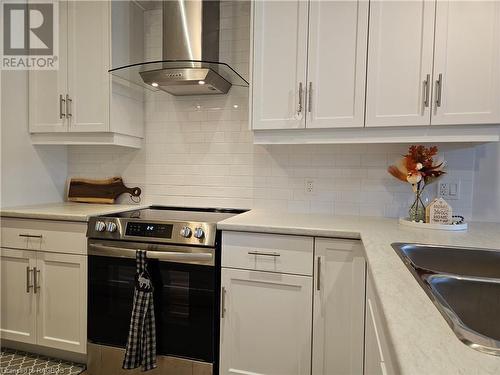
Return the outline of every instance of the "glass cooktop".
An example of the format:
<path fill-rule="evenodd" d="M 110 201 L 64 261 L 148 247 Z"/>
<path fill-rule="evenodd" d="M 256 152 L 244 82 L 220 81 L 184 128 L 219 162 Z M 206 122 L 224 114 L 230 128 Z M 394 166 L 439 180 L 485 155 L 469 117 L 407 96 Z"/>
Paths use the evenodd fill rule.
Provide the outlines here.
<path fill-rule="evenodd" d="M 105 215 L 109 217 L 130 218 L 147 221 L 188 221 L 197 222 L 216 223 L 238 214 L 246 212 L 248 210 L 236 209 L 214 208 L 174 207 L 176 206 L 152 206 L 149 208 L 124 212 L 115 214 Z"/>

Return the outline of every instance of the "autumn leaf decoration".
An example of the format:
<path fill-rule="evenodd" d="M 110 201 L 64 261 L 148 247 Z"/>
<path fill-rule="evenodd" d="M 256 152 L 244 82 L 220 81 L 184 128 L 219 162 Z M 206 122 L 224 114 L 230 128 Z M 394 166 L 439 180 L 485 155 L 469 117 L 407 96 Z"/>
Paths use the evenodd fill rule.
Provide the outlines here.
<path fill-rule="evenodd" d="M 436 181 L 441 176 L 447 172 L 444 171 L 445 161 L 436 164 L 434 159 L 439 151 L 436 145 L 428 148 L 422 145 L 413 145 L 410 146 L 407 154 L 394 165 L 388 166 L 388 171 L 391 175 L 400 180 L 411 184 L 414 192 L 422 190 L 426 185 Z"/>

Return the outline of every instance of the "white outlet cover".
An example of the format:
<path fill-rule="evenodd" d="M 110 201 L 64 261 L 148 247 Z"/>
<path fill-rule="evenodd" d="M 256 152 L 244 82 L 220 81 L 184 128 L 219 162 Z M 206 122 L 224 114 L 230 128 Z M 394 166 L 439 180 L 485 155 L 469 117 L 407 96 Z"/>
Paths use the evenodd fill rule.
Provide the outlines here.
<path fill-rule="evenodd" d="M 308 194 L 314 194 L 315 190 L 315 184 L 314 180 L 310 179 L 309 179 L 305 181 L 305 193 Z"/>

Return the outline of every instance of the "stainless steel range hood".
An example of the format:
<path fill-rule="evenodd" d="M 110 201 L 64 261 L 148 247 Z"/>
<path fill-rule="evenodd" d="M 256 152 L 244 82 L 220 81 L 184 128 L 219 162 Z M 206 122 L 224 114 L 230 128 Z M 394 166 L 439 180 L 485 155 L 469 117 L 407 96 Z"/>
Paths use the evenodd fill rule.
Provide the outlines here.
<path fill-rule="evenodd" d="M 123 79 L 144 85 L 151 90 L 159 89 L 175 95 L 226 94 L 232 85 L 248 86 L 248 82 L 228 65 L 219 61 L 219 46 L 220 4 L 218 0 L 168 0 L 162 2 L 162 13 L 163 17 L 162 48 L 163 60 L 130 65 L 122 67 L 111 69 L 110 73 Z"/>

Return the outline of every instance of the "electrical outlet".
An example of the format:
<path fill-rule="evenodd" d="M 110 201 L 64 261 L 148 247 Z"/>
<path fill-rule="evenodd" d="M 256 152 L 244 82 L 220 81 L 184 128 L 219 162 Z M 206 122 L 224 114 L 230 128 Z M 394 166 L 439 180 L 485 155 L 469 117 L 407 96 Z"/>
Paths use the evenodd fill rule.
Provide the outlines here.
<path fill-rule="evenodd" d="M 444 182 L 439 182 L 438 187 L 438 196 L 441 197 L 445 197 L 448 195 L 449 187 L 448 183 Z"/>
<path fill-rule="evenodd" d="M 448 181 L 444 182 L 439 182 L 438 185 L 438 197 L 442 197 L 446 200 L 459 200 L 460 198 L 460 181 L 458 180 L 450 180 Z"/>
<path fill-rule="evenodd" d="M 308 194 L 313 195 L 315 192 L 315 183 L 313 179 L 307 179 L 305 182 L 305 193 Z"/>

